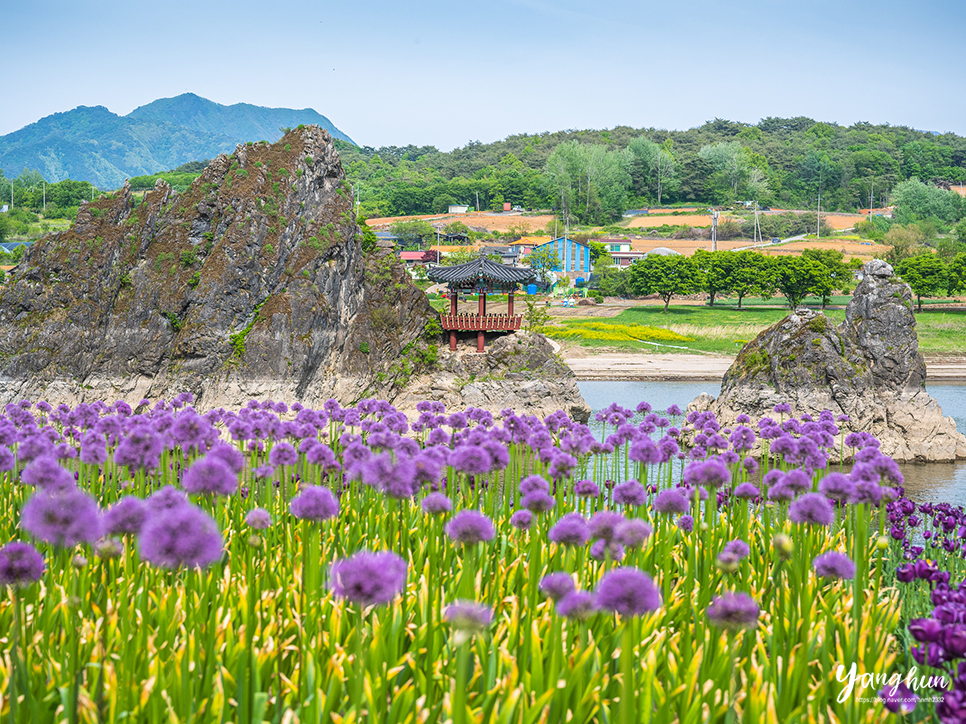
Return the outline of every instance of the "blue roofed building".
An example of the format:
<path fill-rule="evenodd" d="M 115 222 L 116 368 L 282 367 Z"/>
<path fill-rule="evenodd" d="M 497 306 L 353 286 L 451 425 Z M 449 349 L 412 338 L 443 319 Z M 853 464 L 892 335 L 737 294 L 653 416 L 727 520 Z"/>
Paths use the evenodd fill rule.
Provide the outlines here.
<path fill-rule="evenodd" d="M 534 247 L 534 251 L 551 248 L 555 251 L 557 256 L 562 261 L 562 266 L 554 269 L 554 271 L 561 271 L 570 275 L 589 275 L 592 267 L 591 260 L 591 250 L 588 245 L 565 237 L 560 237 Z"/>

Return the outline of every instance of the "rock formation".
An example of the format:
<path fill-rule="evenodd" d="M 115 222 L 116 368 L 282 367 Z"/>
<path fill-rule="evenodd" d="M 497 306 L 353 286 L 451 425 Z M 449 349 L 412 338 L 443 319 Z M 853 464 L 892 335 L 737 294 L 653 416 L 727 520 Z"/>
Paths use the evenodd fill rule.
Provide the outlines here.
<path fill-rule="evenodd" d="M 82 206 L 71 230 L 39 240 L 9 277 L 0 296 L 0 404 L 27 398 L 54 403 L 121 399 L 135 405 L 143 398 L 171 398 L 182 390 L 194 393 L 197 407 L 240 406 L 255 396 L 316 405 L 333 396 L 345 405 L 368 395 L 395 399 L 418 374 L 434 369 L 439 339 L 438 316 L 389 249 L 377 246 L 365 254 L 353 211 L 352 194 L 329 133 L 313 126 L 291 130 L 279 142 L 239 145 L 233 155 L 219 155 L 183 195 L 161 181 L 138 202 L 127 187 Z"/>
<path fill-rule="evenodd" d="M 691 404 L 694 409 L 712 409 L 723 424 L 733 424 L 737 414 L 744 413 L 752 417 L 773 416 L 776 403 L 790 403 L 793 415 L 810 414 L 814 417 L 825 408 L 850 419 L 839 426 L 848 431 L 868 431 L 880 440 L 882 451 L 900 461 L 949 461 L 966 457 L 966 437 L 957 432 L 953 419 L 944 416 L 938 403 L 925 390 L 926 367 L 918 348 L 911 289 L 894 274 L 891 265 L 877 259 L 865 265 L 862 279 L 846 309 L 846 320 L 836 327 L 823 313 L 801 308 L 761 333 L 744 347 L 724 377 L 718 399 L 703 395 Z"/>

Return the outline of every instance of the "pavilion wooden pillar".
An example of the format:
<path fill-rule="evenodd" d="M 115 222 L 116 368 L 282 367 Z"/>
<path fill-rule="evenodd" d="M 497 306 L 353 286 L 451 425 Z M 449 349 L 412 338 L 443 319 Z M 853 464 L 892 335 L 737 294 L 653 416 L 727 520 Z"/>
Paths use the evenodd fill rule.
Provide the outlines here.
<path fill-rule="evenodd" d="M 455 318 L 457 314 L 458 304 L 458 291 L 459 290 L 452 286 L 450 287 L 451 307 L 451 315 Z M 456 351 L 457 347 L 457 333 L 455 329 L 451 329 L 450 334 L 450 351 Z"/>
<path fill-rule="evenodd" d="M 477 353 L 484 353 L 485 337 L 483 329 L 486 311 L 486 297 L 484 289 L 480 289 L 479 294 L 479 301 L 478 308 L 480 327 L 478 332 L 477 347 Z"/>
<path fill-rule="evenodd" d="M 511 289 L 508 293 L 508 317 L 512 317 L 514 314 L 514 291 Z"/>

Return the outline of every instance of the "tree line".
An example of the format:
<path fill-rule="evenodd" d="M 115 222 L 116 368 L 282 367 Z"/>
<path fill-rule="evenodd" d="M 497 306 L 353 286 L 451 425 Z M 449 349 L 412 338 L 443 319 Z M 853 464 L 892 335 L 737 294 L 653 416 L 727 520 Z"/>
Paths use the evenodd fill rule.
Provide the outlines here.
<path fill-rule="evenodd" d="M 817 297 L 825 307 L 834 293 L 849 294 L 853 288 L 854 273 L 862 264 L 857 258 L 845 263 L 842 252 L 828 249 L 807 249 L 799 256 L 771 257 L 755 251 L 696 251 L 693 256 L 648 254 L 623 271 L 617 269 L 605 254 L 595 265 L 593 283 L 603 295 L 626 296 L 644 296 L 656 294 L 664 301 L 666 311 L 673 296 L 705 293 L 711 306 L 718 297 L 735 298 L 740 309 L 745 298 L 754 297 L 767 299 L 780 294 L 792 310 L 807 297 Z M 966 251 L 946 260 L 928 250 L 900 261 L 895 272 L 908 283 L 917 297 L 920 310 L 922 297 L 944 293 L 951 295 L 966 290 Z"/>
<path fill-rule="evenodd" d="M 914 178 L 942 187 L 966 182 L 966 139 L 950 133 L 937 135 L 898 126 L 857 123 L 847 127 L 800 117 L 765 119 L 754 125 L 718 119 L 686 131 L 621 127 L 610 130 L 515 135 L 491 144 L 473 142 L 445 154 L 432 146 L 371 148 L 336 142 L 349 177 L 359 192 L 363 212 L 369 217 L 443 212 L 453 203 L 500 209 L 505 201 L 530 208 L 554 208 L 576 223 L 604 223 L 617 219 L 625 209 L 661 204 L 728 204 L 738 201 L 758 201 L 760 205 L 787 208 L 818 208 L 828 211 L 853 211 L 858 208 L 885 205 L 899 183 Z"/>

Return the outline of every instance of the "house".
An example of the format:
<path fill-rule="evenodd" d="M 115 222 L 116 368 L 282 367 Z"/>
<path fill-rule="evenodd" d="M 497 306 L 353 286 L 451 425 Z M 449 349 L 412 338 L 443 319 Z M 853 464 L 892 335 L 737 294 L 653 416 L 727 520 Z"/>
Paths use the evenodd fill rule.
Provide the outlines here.
<path fill-rule="evenodd" d="M 448 214 L 463 214 L 467 213 L 469 209 L 469 205 L 459 205 L 453 204 L 448 206 Z"/>
<path fill-rule="evenodd" d="M 555 268 L 554 271 L 561 271 L 569 275 L 589 275 L 592 269 L 591 258 L 591 250 L 588 245 L 565 237 L 559 237 L 535 247 L 533 251 L 545 249 L 552 249 L 562 263 L 561 267 Z"/>
<path fill-rule="evenodd" d="M 628 252 L 632 250 L 632 245 L 631 240 L 619 238 L 602 238 L 594 240 L 596 242 L 604 245 L 609 253 L 613 256 L 614 253 L 624 252 Z"/>

